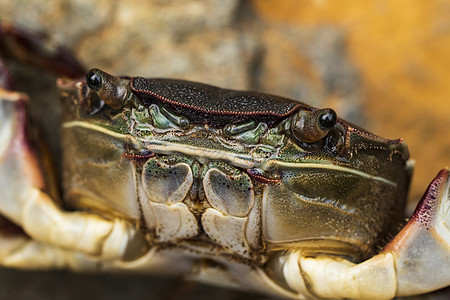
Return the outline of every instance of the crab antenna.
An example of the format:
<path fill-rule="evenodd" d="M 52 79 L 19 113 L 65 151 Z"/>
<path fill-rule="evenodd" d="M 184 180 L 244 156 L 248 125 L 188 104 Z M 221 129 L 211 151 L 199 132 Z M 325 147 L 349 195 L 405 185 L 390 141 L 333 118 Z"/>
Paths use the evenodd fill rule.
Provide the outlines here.
<path fill-rule="evenodd" d="M 124 84 L 122 80 L 107 73 L 99 69 L 91 69 L 86 76 L 86 81 L 88 86 L 93 92 L 97 93 L 100 98 L 109 106 L 114 109 L 118 109 L 122 107 L 126 101 L 127 91 L 126 85 Z"/>

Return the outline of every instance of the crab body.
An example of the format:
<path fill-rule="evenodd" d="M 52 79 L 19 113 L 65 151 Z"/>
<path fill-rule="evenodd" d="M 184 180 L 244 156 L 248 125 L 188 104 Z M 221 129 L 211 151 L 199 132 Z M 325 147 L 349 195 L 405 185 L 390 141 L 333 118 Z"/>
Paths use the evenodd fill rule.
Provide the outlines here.
<path fill-rule="evenodd" d="M 315 297 L 326 298 L 371 298 L 388 299 L 395 296 L 421 293 L 449 285 L 450 280 L 446 271 L 429 276 L 436 264 L 449 268 L 449 171 L 441 171 L 431 185 L 410 221 L 397 235 L 402 219 L 411 172 L 407 147 L 402 140 L 389 140 L 370 133 L 337 117 L 332 109 L 318 109 L 294 100 L 261 93 L 227 90 L 188 81 L 134 77 L 115 77 L 97 69 L 87 72 L 86 79 L 59 79 L 64 116 L 61 127 L 63 164 L 62 196 L 56 192 L 58 185 L 44 169 L 45 155 L 35 147 L 26 125 L 26 95 L 1 89 L 0 177 L 0 213 L 24 231 L 14 231 L 12 225 L 3 225 L 2 248 L 0 252 L 0 263 L 5 266 L 31 269 L 66 268 L 82 271 L 114 271 L 180 275 L 216 284 L 242 288 L 272 295 L 293 298 Z M 424 253 L 436 255 L 433 263 L 428 263 Z M 394 240 L 386 245 L 386 241 L 396 233 Z"/>

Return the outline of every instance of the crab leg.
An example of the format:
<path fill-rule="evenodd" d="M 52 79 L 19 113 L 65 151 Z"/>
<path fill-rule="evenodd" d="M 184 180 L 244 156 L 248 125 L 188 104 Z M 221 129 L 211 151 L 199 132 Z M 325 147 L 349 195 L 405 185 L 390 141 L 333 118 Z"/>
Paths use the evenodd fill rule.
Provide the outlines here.
<path fill-rule="evenodd" d="M 106 220 L 98 216 L 82 212 L 64 212 L 55 201 L 58 195 L 50 190 L 49 184 L 51 177 L 48 173 L 45 178 L 40 167 L 45 165 L 45 159 L 38 160 L 35 151 L 31 146 L 28 138 L 31 133 L 26 125 L 25 110 L 26 96 L 0 89 L 0 157 L 0 213 L 25 231 L 32 239 L 60 247 L 75 250 L 109 259 L 122 257 L 125 253 L 129 244 L 131 240 L 141 246 L 146 244 L 145 239 L 134 226 L 128 222 L 118 219 Z"/>
<path fill-rule="evenodd" d="M 359 264 L 352 263 L 344 259 L 327 256 L 311 257 L 306 257 L 297 252 L 290 254 L 284 269 L 286 280 L 291 287 L 301 293 L 307 293 L 320 298 L 390 299 L 396 296 L 405 296 L 424 293 L 448 286 L 450 281 L 450 170 L 446 169 L 441 171 L 431 183 L 408 223 L 392 241 L 377 255 L 366 261 Z"/>
<path fill-rule="evenodd" d="M 42 269 L 64 269 L 69 268 L 75 270 L 81 270 L 85 271 L 94 270 L 96 266 L 93 259 L 89 260 L 81 253 L 32 240 L 22 233 L 6 234 L 2 229 L 0 240 L 0 265 L 7 267 L 22 269 L 33 269 L 37 270 Z M 10 228 L 11 224 L 6 226 Z M 12 230 L 8 228 L 7 231 Z"/>

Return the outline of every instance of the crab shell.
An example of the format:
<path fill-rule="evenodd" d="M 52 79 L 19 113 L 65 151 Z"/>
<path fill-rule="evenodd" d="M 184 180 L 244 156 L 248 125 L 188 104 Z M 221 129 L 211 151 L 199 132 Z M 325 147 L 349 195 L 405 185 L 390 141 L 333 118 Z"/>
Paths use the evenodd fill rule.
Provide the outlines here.
<path fill-rule="evenodd" d="M 401 221 L 410 174 L 407 163 L 408 151 L 402 140 L 387 140 L 364 131 L 338 119 L 326 135 L 313 144 L 299 141 L 289 128 L 298 125 L 291 120 L 300 115 L 313 114 L 318 110 L 292 100 L 260 93 L 231 91 L 197 83 L 176 80 L 134 78 L 118 79 L 98 70 L 93 70 L 102 77 L 105 90 L 121 95 L 128 103 L 117 109 L 105 105 L 100 111 L 93 113 L 89 105 L 95 105 L 98 96 L 108 104 L 112 102 L 101 89 L 97 92 L 86 87 L 84 83 L 76 83 L 77 87 L 67 89 L 66 115 L 63 127 L 63 138 L 66 202 L 78 208 L 90 207 L 109 215 L 117 215 L 137 222 L 143 218 L 149 231 L 159 227 L 148 205 L 154 203 L 185 206 L 183 215 L 190 216 L 192 227 L 197 228 L 194 216 L 202 218 L 205 211 L 212 208 L 227 217 L 248 218 L 255 209 L 258 216 L 254 221 L 260 234 L 249 239 L 261 240 L 265 247 L 286 250 L 298 249 L 325 252 L 335 252 L 358 259 L 373 254 L 375 248 L 386 235 L 392 233 Z M 174 112 L 167 119 L 186 118 L 182 128 L 178 125 L 162 127 L 154 120 L 163 119 L 167 114 L 155 117 L 151 113 L 156 109 Z M 258 123 L 251 129 L 234 135 L 226 133 L 225 126 L 238 126 L 247 122 Z M 264 153 L 259 153 L 268 133 L 279 138 L 279 145 L 267 145 Z M 199 236 L 199 230 L 193 232 L 162 238 L 166 240 Z M 255 242 L 254 246 L 239 247 L 241 252 L 251 253 L 260 248 Z M 154 156 L 138 160 L 129 158 L 143 153 Z M 194 192 L 198 180 L 205 199 Z M 227 243 L 240 244 L 249 242 L 247 237 L 242 237 L 243 242 L 231 241 Z M 259 136 L 243 141 L 242 134 Z M 255 133 L 260 125 L 266 128 L 262 134 Z M 238 101 L 242 103 L 242 110 L 236 110 Z M 196 173 L 195 169 L 202 169 L 204 174 Z M 180 224 L 187 221 L 177 217 Z M 128 92 L 122 92 L 123 87 L 128 88 Z M 220 188 L 224 183 L 229 188 Z M 214 232 L 215 238 L 222 235 Z"/>

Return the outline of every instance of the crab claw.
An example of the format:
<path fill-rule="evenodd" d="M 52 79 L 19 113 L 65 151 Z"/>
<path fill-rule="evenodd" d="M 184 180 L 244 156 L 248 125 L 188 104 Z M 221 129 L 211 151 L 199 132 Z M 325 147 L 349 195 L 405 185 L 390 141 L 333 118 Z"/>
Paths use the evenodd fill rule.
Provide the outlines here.
<path fill-rule="evenodd" d="M 33 131 L 27 126 L 26 109 L 28 98 L 23 94 L 6 90 L 0 88 L 0 249 L 0 266 L 7 266 L 19 268 L 40 269 L 55 267 L 61 267 L 61 260 L 51 255 L 62 255 L 63 266 L 67 265 L 77 251 L 81 253 L 106 260 L 120 259 L 128 254 L 128 244 L 143 243 L 136 248 L 143 252 L 147 249 L 146 239 L 133 223 L 118 218 L 114 219 L 106 219 L 96 215 L 80 211 L 70 212 L 61 209 L 60 200 L 48 168 L 40 168 L 46 165 L 46 157 L 39 147 L 39 141 L 33 140 Z M 23 230 L 17 230 L 16 226 Z"/>
<path fill-rule="evenodd" d="M 397 296 L 407 296 L 425 293 L 445 287 L 450 285 L 450 169 L 443 169 L 432 181 L 408 223 L 386 247 L 377 255 L 361 263 L 356 264 L 342 258 L 325 255 L 314 257 L 303 256 L 297 252 L 289 254 L 283 269 L 286 281 L 291 288 L 301 294 L 308 294 L 313 297 L 326 298 L 381 299 L 391 299 Z"/>
<path fill-rule="evenodd" d="M 400 232 L 385 248 L 382 252 L 390 252 L 394 255 L 397 275 L 397 296 L 403 296 L 424 293 L 448 286 L 450 283 L 450 169 L 444 169 L 439 172 L 435 179 L 431 182 L 429 186 L 408 223 Z"/>

